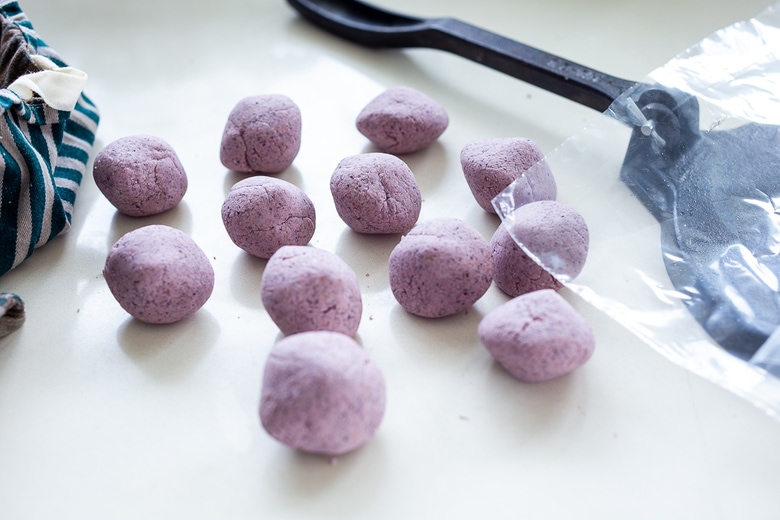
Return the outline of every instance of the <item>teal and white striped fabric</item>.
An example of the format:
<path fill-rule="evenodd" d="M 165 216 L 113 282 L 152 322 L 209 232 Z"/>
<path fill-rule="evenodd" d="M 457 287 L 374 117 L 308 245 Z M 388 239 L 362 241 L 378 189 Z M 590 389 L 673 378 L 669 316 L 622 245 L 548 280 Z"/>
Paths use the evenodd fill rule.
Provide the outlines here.
<path fill-rule="evenodd" d="M 0 277 L 32 254 L 36 248 L 65 232 L 70 228 L 74 204 L 92 149 L 99 120 L 98 110 L 83 93 L 77 93 L 78 98 L 72 110 L 53 107 L 38 91 L 28 100 L 9 88 L 18 79 L 41 71 L 39 56 L 58 67 L 68 67 L 58 54 L 43 42 L 16 1 L 0 1 L 0 121 Z"/>

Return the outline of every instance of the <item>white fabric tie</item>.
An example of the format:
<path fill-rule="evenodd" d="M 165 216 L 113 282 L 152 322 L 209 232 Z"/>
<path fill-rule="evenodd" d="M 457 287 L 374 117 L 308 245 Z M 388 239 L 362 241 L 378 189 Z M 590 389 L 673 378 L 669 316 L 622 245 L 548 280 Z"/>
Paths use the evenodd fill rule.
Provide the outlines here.
<path fill-rule="evenodd" d="M 79 99 L 87 80 L 87 73 L 72 67 L 60 67 L 46 57 L 35 55 L 31 59 L 42 71 L 24 75 L 15 80 L 8 88 L 25 101 L 30 101 L 36 94 L 40 96 L 46 104 L 57 110 L 72 111 Z"/>

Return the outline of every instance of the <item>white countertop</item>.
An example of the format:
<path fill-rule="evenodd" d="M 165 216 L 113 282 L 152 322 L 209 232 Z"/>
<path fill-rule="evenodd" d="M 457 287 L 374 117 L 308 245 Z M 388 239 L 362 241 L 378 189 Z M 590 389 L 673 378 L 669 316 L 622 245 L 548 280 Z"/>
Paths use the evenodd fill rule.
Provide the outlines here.
<path fill-rule="evenodd" d="M 458 215 L 488 237 L 498 222 L 477 208 L 464 181 L 457 156 L 466 142 L 487 137 L 529 136 L 548 153 L 599 114 L 460 58 L 431 50 L 375 52 L 332 38 L 302 20 L 283 0 L 166 1 L 28 0 L 20 3 L 45 41 L 90 76 L 87 92 L 102 112 L 97 149 L 124 135 L 150 132 L 171 142 L 188 172 L 191 188 L 178 208 L 157 217 L 133 219 L 118 215 L 87 175 L 77 201 L 74 228 L 0 279 L 0 290 L 18 292 L 27 303 L 27 324 L 0 342 L 0 518 L 5 519 L 359 519 L 437 518 L 652 519 L 772 519 L 780 516 L 780 424 L 746 401 L 679 367 L 576 297 L 568 296 L 594 327 L 598 343 L 593 358 L 576 373 L 541 385 L 521 384 L 495 365 L 476 337 L 476 323 L 506 298 L 495 287 L 468 313 L 439 321 L 408 316 L 394 301 L 387 282 L 386 259 L 397 239 L 352 234 L 337 217 L 328 188 L 329 177 L 340 158 L 370 149 L 353 124 L 359 109 L 386 87 L 405 84 L 428 93 L 448 109 L 451 125 L 435 146 L 405 158 L 416 174 L 425 200 L 421 218 Z M 388 411 L 375 439 L 358 451 L 333 461 L 297 453 L 271 439 L 260 426 L 257 411 L 264 360 L 279 333 L 262 308 L 258 286 L 265 262 L 249 257 L 231 243 L 220 220 L 220 206 L 230 186 L 240 178 L 219 164 L 219 141 L 228 112 L 241 97 L 261 93 L 284 93 L 296 101 L 304 115 L 303 146 L 293 166 L 279 177 L 303 187 L 317 206 L 318 228 L 311 244 L 342 254 L 362 279 L 365 314 L 357 337 L 384 372 L 388 386 Z M 447 2 L 399 0 L 384 6 L 407 14 L 453 16 L 620 77 L 638 79 L 719 28 L 760 13 L 770 2 L 751 0 L 716 5 L 703 0 L 645 2 L 589 0 Z M 212 298 L 196 315 L 173 326 L 153 327 L 132 320 L 110 295 L 100 272 L 108 249 L 124 232 L 149 223 L 165 223 L 189 232 L 212 260 L 217 280 Z"/>

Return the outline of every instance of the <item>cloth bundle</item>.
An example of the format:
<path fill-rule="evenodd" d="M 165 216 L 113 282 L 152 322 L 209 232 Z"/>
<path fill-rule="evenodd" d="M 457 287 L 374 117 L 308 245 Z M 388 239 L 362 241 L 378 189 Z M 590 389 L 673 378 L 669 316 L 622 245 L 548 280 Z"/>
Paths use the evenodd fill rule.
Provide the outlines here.
<path fill-rule="evenodd" d="M 99 118 L 97 108 L 82 92 L 86 79 L 86 74 L 67 65 L 38 35 L 16 1 L 0 2 L 0 277 L 32 254 L 35 249 L 70 229 L 73 208 L 94 142 Z"/>
<path fill-rule="evenodd" d="M 70 229 L 75 201 L 95 139 L 99 116 L 96 106 L 82 93 L 87 78 L 84 72 L 68 66 L 38 35 L 16 1 L 0 2 L 0 277 L 32 254 L 35 249 Z M 0 337 L 7 335 L 21 326 L 25 318 L 24 305 L 18 294 L 0 293 Z"/>

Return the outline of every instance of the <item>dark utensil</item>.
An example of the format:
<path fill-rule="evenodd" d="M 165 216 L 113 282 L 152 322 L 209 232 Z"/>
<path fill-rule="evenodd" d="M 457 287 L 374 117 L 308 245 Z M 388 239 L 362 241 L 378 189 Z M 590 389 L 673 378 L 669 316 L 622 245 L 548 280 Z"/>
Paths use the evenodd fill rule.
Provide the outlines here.
<path fill-rule="evenodd" d="M 734 130 L 699 132 L 699 103 L 693 95 L 656 85 L 643 85 L 616 78 L 451 18 L 419 18 L 396 14 L 353 0 L 288 0 L 307 20 L 330 32 L 364 46 L 389 48 L 424 47 L 448 51 L 490 67 L 594 109 L 608 112 L 633 128 L 620 177 L 661 224 L 664 261 L 671 280 L 695 318 L 719 344 L 740 358 L 749 359 L 757 352 L 780 323 L 780 134 L 775 126 L 749 123 Z M 780 363 L 764 365 L 780 374 Z"/>
<path fill-rule="evenodd" d="M 389 12 L 357 1 L 341 0 L 289 0 L 290 4 L 312 23 L 332 33 L 364 46 L 379 48 L 396 48 L 425 47 L 447 51 L 505 73 L 546 90 L 602 112 L 607 109 L 618 96 L 630 88 L 634 83 L 605 74 L 533 48 L 452 18 L 417 18 Z"/>

